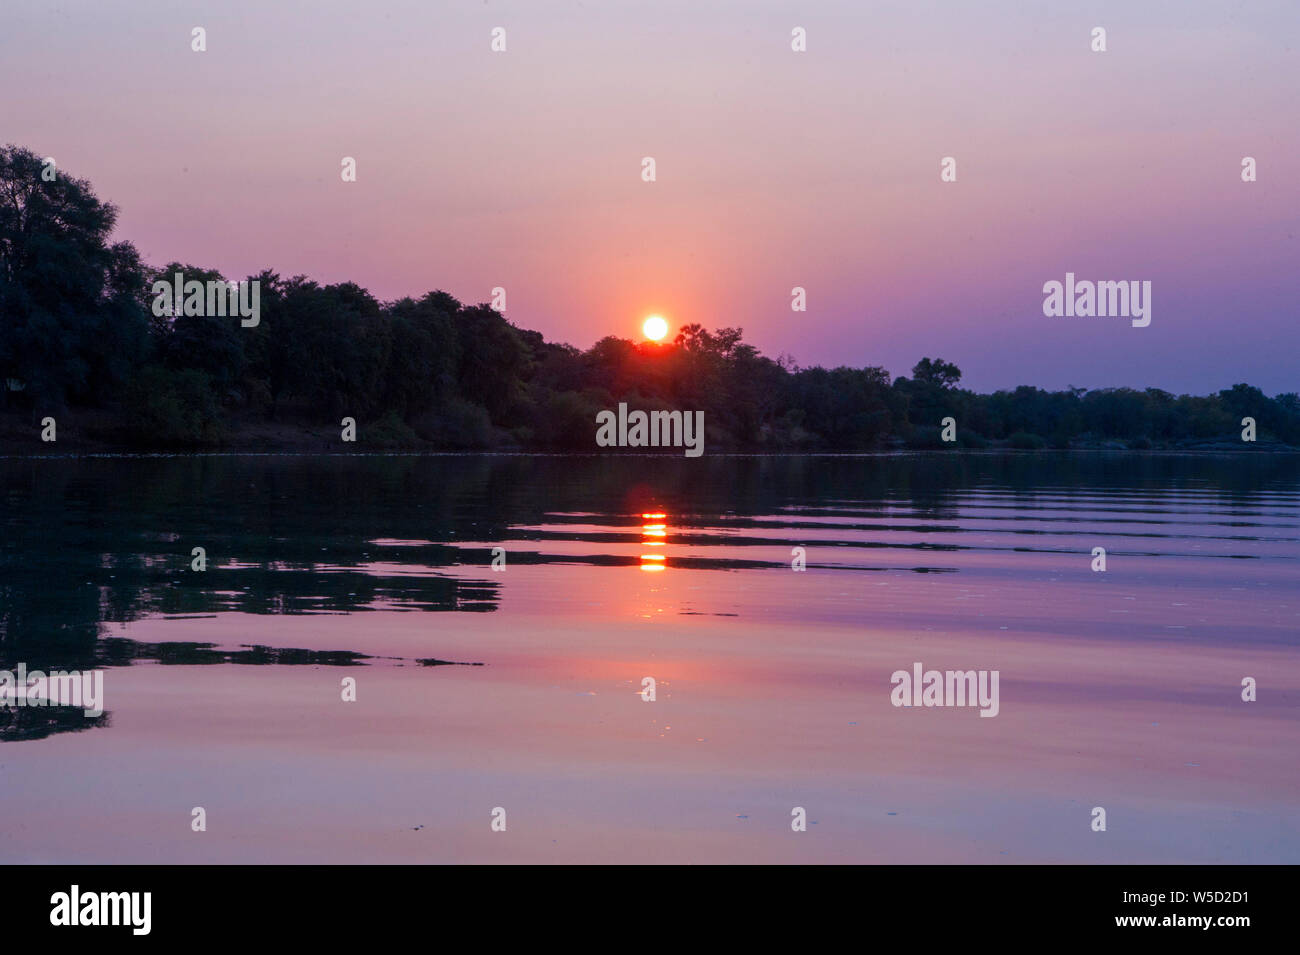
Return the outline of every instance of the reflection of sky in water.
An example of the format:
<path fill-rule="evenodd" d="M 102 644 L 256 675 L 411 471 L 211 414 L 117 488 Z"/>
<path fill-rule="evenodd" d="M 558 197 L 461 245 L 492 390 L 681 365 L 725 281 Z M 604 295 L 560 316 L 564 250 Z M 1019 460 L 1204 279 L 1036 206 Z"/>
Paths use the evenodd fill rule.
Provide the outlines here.
<path fill-rule="evenodd" d="M 1297 858 L 1297 747 L 1300 490 L 1295 459 L 964 458 L 958 463 L 923 457 L 712 461 L 700 469 L 660 459 L 206 459 L 3 462 L 0 641 L 6 664 L 104 666 L 107 719 L 87 732 L 55 713 L 42 723 L 0 724 L 4 772 L 0 811 L 25 823 L 0 833 L 0 861 L 482 860 L 831 861 L 1283 862 Z M 918 660 L 933 668 L 999 668 L 1002 713 L 990 721 L 969 710 L 900 710 L 889 706 L 889 673 Z M 199 842 L 159 833 L 180 802 L 218 810 L 226 837 Z M 486 809 L 511 808 L 510 842 L 487 842 Z M 809 807 L 809 833 L 793 838 L 787 825 L 791 805 Z M 1242 704 L 1238 684 L 1246 674 L 1260 679 L 1259 703 Z M 358 703 L 336 702 L 343 675 L 358 679 Z M 1108 833 L 1088 830 L 1091 806 L 1108 808 Z M 209 571 L 189 571 L 192 545 L 207 547 Z M 1107 547 L 1108 572 L 1090 572 L 1092 546 Z M 646 675 L 659 684 L 653 705 L 637 695 Z M 807 548 L 807 572 L 790 570 L 794 546 Z M 492 547 L 506 548 L 506 570 L 490 570 Z"/>

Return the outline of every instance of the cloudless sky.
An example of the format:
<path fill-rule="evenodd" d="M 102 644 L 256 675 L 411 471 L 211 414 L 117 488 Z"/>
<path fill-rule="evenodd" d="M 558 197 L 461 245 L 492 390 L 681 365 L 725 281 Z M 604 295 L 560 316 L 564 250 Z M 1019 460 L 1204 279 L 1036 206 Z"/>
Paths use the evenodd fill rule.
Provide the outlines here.
<path fill-rule="evenodd" d="M 329 282 L 354 280 L 385 300 L 441 288 L 468 302 L 488 301 L 494 286 L 506 287 L 509 319 L 584 348 L 608 333 L 637 338 L 642 317 L 657 311 L 673 324 L 739 325 L 759 349 L 810 364 L 882 365 L 901 375 L 923 354 L 956 361 L 971 388 L 1134 385 L 1204 394 L 1246 380 L 1272 393 L 1299 390 L 1300 246 L 1300 6 L 1293 0 L 1123 2 L 659 0 L 463 0 L 141 0 L 0 3 L 0 138 L 50 156 L 122 209 L 117 230 L 154 265 L 177 259 L 239 277 L 267 268 Z M 1073 270 L 1079 278 L 1152 280 L 1152 325 L 1138 330 L 1121 318 L 1044 318 L 1041 287 Z M 1090 52 L 1092 27 L 1107 28 L 1109 52 Z M 942 156 L 957 158 L 957 183 L 939 181 Z M 791 287 L 807 288 L 808 312 L 790 311 Z M 1241 157 L 1256 157 L 1259 181 L 1241 182 Z M 340 181 L 341 157 L 356 157 L 358 182 Z M 792 27 L 807 29 L 808 52 L 790 51 Z M 192 27 L 207 29 L 207 52 L 190 51 Z M 641 181 L 641 157 L 656 158 L 657 182 Z M 505 27 L 508 51 L 492 53 L 490 31 Z"/>

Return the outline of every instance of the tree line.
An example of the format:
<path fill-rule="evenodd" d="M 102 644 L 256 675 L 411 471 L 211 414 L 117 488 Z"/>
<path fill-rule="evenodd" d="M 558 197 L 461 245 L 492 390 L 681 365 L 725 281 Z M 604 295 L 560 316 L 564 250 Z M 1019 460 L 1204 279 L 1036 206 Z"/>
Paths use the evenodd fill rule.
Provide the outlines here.
<path fill-rule="evenodd" d="M 442 290 L 385 303 L 354 282 L 322 285 L 305 277 L 259 272 L 260 321 L 245 328 L 237 318 L 154 313 L 153 282 L 183 273 L 186 280 L 227 281 L 217 271 L 180 262 L 150 268 L 129 242 L 111 240 L 117 209 L 97 197 L 89 183 L 67 175 L 28 149 L 5 145 L 0 148 L 0 398 L 8 416 L 70 416 L 92 422 L 95 435 L 125 447 L 209 447 L 235 443 L 251 424 L 276 433 L 333 428 L 347 415 L 357 420 L 359 443 L 387 447 L 593 451 L 596 413 L 622 402 L 640 410 L 703 410 L 710 450 L 839 451 L 941 446 L 941 421 L 951 416 L 962 447 L 1064 448 L 1074 446 L 1166 447 L 1241 442 L 1242 418 L 1254 418 L 1260 444 L 1300 445 L 1300 400 L 1294 392 L 1271 397 L 1247 383 L 1205 397 L 1127 388 L 1044 390 L 1029 385 L 982 395 L 960 387 L 961 369 L 943 359 L 922 358 L 909 375 L 893 379 L 883 367 L 802 368 L 788 358 L 769 359 L 743 340 L 741 328 L 685 325 L 671 343 L 653 344 L 607 336 L 585 351 L 516 326 L 486 304 L 464 304 Z"/>

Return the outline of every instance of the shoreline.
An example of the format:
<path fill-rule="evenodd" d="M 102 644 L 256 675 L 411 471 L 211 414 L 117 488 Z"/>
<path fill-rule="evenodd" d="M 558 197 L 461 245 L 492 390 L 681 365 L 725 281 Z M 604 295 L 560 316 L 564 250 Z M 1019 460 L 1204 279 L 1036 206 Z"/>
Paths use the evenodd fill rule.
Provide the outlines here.
<path fill-rule="evenodd" d="M 90 450 L 81 448 L 60 452 L 9 452 L 0 448 L 0 460 L 29 460 L 209 457 L 394 458 L 398 457 L 610 459 L 629 458 L 688 460 L 671 453 L 536 451 L 519 449 L 503 450 L 463 450 L 395 448 L 391 449 L 361 449 L 354 451 L 291 449 L 276 450 L 263 448 L 116 450 Z M 887 458 L 956 455 L 974 457 L 1092 455 L 1163 457 L 1234 457 L 1247 455 L 1300 456 L 1300 448 L 1283 445 L 1266 445 L 1250 449 L 1229 447 L 1136 449 L 1093 447 L 1054 449 L 982 448 L 957 448 L 949 449 L 911 448 L 859 451 L 719 451 L 706 456 L 713 458 Z"/>

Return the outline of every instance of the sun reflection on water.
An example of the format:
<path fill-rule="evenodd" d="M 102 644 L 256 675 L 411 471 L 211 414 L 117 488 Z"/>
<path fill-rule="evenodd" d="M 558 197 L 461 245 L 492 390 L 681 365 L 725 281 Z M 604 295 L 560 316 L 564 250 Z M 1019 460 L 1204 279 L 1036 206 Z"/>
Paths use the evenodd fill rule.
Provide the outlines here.
<path fill-rule="evenodd" d="M 662 512 L 648 512 L 641 515 L 643 521 L 642 532 L 642 547 L 665 547 L 667 534 L 666 514 Z M 662 572 L 667 568 L 666 557 L 663 553 L 641 553 L 640 558 L 640 570 L 648 572 Z"/>

